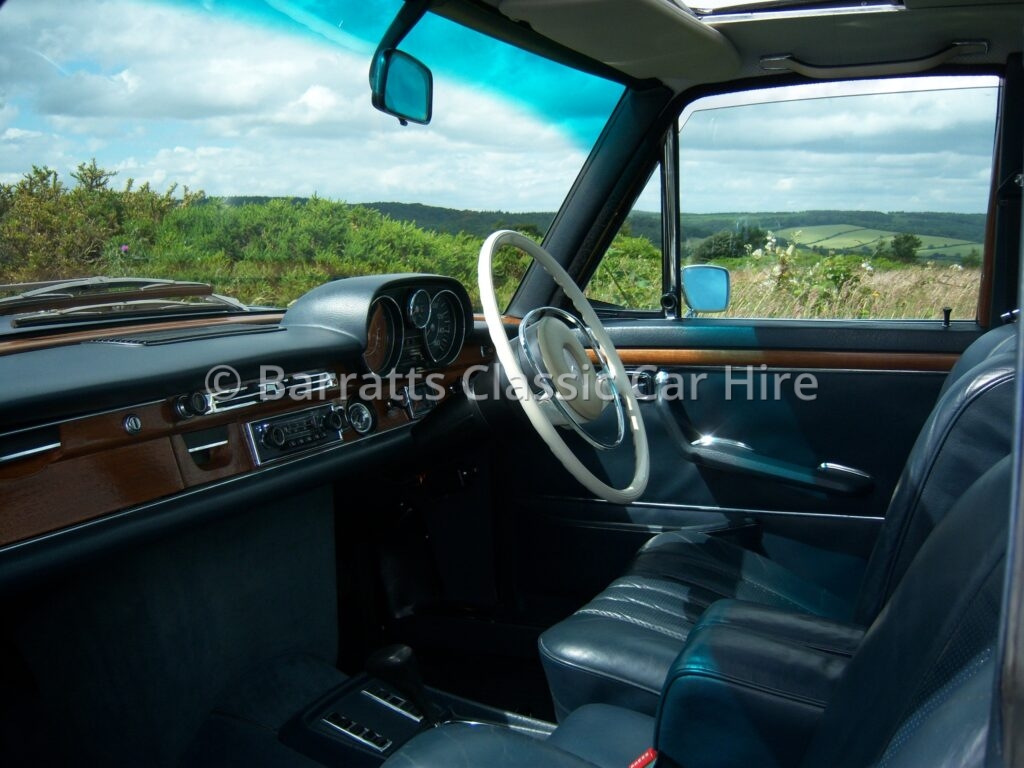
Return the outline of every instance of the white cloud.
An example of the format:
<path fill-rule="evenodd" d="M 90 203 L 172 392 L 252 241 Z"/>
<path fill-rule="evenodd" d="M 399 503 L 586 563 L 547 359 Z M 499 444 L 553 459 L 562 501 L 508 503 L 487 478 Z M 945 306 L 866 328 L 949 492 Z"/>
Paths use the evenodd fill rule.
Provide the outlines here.
<path fill-rule="evenodd" d="M 100 165 L 118 169 L 120 177 L 160 185 L 174 181 L 216 195 L 319 195 L 356 202 L 395 200 L 484 209 L 531 210 L 557 208 L 586 157 L 569 137 L 520 107 L 483 90 L 442 79 L 435 83 L 435 121 L 430 127 L 400 127 L 397 121 L 372 109 L 367 79 L 368 54 L 337 47 L 350 36 L 316 30 L 332 43 L 253 26 L 222 15 L 126 0 L 87 0 L 70 5 L 49 0 L 9 0 L 0 16 L 0 102 L 22 104 L 19 114 L 6 116 L 10 129 L 38 134 L 32 153 L 0 154 L 0 175 L 16 177 L 32 163 L 47 163 L 65 172 L 95 154 Z"/>
<path fill-rule="evenodd" d="M 984 212 L 989 192 L 996 93 L 994 88 L 976 88 L 791 101 L 735 106 L 696 112 L 681 130 L 681 199 L 684 212 L 699 212 L 833 209 L 910 210 Z M 837 86 L 814 86 L 819 96 L 835 94 Z"/>

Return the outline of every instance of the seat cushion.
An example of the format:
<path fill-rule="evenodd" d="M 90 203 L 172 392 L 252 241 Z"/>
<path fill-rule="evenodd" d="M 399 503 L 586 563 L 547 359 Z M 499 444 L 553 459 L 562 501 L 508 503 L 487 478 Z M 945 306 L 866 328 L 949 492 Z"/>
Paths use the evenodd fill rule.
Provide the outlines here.
<path fill-rule="evenodd" d="M 709 605 L 721 598 L 739 598 L 777 607 L 842 620 L 850 618 L 852 606 L 826 590 L 803 579 L 765 557 L 724 540 L 698 532 L 682 530 L 660 534 L 644 545 L 628 572 L 573 615 L 543 633 L 538 644 L 559 719 L 583 704 L 600 701 L 653 715 L 670 664 L 682 648 L 690 629 Z"/>
<path fill-rule="evenodd" d="M 604 705 L 590 705 L 577 710 L 546 739 L 534 738 L 504 726 L 461 723 L 451 723 L 421 733 L 403 746 L 386 761 L 384 768 L 512 768 L 625 768 L 653 745 L 655 719 L 639 713 Z"/>

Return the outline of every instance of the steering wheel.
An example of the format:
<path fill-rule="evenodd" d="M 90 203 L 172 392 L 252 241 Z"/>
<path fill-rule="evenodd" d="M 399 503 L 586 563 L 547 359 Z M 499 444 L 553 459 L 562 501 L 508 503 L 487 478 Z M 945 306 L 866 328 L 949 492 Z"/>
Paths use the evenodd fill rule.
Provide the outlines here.
<path fill-rule="evenodd" d="M 649 447 L 637 399 L 619 356 L 590 303 L 566 271 L 541 246 L 518 232 L 503 230 L 491 234 L 481 247 L 478 265 L 478 283 L 486 324 L 498 359 L 531 424 L 566 470 L 595 495 L 614 503 L 630 503 L 644 492 L 649 478 Z M 507 336 L 495 294 L 492 268 L 494 255 L 504 246 L 513 246 L 527 253 L 550 274 L 583 319 L 553 307 L 544 307 L 531 311 L 521 320 L 515 349 Z M 629 426 L 635 457 L 633 478 L 625 488 L 616 488 L 602 481 L 580 461 L 557 428 L 568 426 L 598 449 L 611 449 L 622 443 L 625 425 Z M 607 441 L 587 431 L 587 425 L 599 417 L 610 403 L 616 410 L 618 433 L 615 440 Z M 598 373 L 579 337 L 588 340 L 603 370 Z"/>

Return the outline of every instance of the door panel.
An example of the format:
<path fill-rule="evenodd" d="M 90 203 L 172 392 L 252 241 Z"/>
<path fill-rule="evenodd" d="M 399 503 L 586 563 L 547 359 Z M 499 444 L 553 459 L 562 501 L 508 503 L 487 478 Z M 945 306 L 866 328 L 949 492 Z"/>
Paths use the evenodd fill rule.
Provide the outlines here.
<path fill-rule="evenodd" d="M 855 592 L 866 560 L 911 447 L 936 400 L 947 371 L 980 331 L 971 323 L 943 332 L 933 324 L 829 323 L 774 323 L 759 327 L 734 321 L 611 319 L 606 325 L 628 368 L 676 375 L 683 382 L 682 407 L 699 434 L 741 442 L 761 455 L 810 469 L 828 461 L 866 471 L 874 483 L 863 495 L 841 495 L 697 464 L 685 457 L 665 424 L 666 415 L 652 400 L 640 403 L 651 449 L 651 478 L 640 504 L 623 507 L 594 500 L 557 465 L 548 451 L 535 446 L 514 448 L 515 478 L 500 493 L 516 532 L 519 600 L 528 611 L 553 619 L 576 608 L 622 572 L 639 546 L 657 531 L 696 525 L 722 532 L 844 595 Z M 591 463 L 620 485 L 631 477 L 633 456 L 630 448 L 595 454 Z M 800 374 L 817 386 L 797 390 L 794 384 Z"/>

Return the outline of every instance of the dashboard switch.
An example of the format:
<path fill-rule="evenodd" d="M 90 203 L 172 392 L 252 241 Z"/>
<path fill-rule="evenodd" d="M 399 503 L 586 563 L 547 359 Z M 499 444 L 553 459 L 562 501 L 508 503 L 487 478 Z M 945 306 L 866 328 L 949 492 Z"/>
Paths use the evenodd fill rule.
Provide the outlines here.
<path fill-rule="evenodd" d="M 372 431 L 375 425 L 375 418 L 373 413 L 369 407 L 364 403 L 360 402 L 354 402 L 348 406 L 348 420 L 357 433 L 364 435 Z"/>

